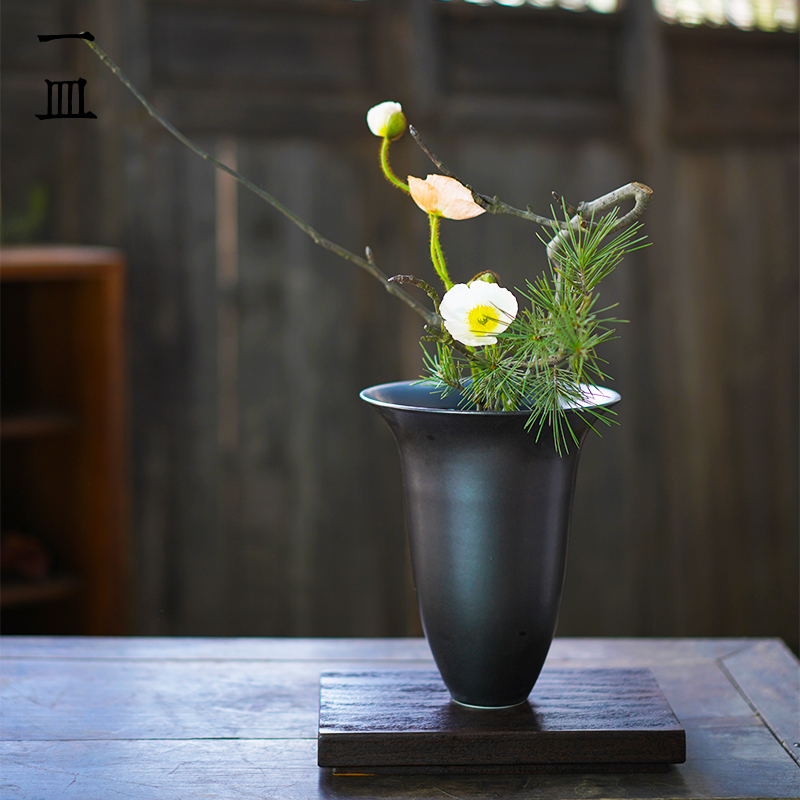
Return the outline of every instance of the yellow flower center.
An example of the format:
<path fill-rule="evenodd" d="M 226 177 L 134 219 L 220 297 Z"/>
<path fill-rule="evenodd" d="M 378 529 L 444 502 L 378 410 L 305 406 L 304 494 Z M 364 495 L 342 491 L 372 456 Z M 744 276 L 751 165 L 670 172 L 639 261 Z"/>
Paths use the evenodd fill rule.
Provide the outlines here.
<path fill-rule="evenodd" d="M 494 306 L 486 304 L 487 305 L 478 305 L 474 307 L 469 311 L 467 320 L 469 327 L 472 332 L 477 334 L 490 333 L 496 329 L 499 323 L 497 310 Z"/>

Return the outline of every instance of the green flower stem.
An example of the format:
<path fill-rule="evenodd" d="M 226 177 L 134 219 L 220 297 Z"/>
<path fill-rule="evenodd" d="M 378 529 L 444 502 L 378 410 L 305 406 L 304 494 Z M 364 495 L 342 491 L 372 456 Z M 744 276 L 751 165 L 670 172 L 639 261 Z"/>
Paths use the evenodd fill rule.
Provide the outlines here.
<path fill-rule="evenodd" d="M 440 216 L 429 212 L 429 217 L 431 233 L 431 241 L 430 248 L 432 261 L 437 273 L 443 282 L 446 290 L 449 290 L 454 285 L 448 274 L 444 255 L 439 240 L 438 232 Z"/>
<path fill-rule="evenodd" d="M 478 380 L 480 374 L 480 370 L 478 365 L 473 360 L 470 364 L 470 370 L 474 386 Z M 477 410 L 483 410 L 482 403 L 478 402 L 476 397 L 476 404 Z M 474 351 L 474 348 L 470 347 L 469 349 Z"/>
<path fill-rule="evenodd" d="M 389 137 L 384 137 L 382 143 L 380 153 L 380 161 L 382 170 L 387 179 L 394 185 L 408 194 L 410 191 L 408 185 L 402 182 L 393 172 L 389 163 L 388 156 L 388 152 L 390 141 Z"/>
<path fill-rule="evenodd" d="M 446 260 L 438 236 L 438 225 L 437 228 L 437 234 L 435 244 L 436 252 L 448 285 L 448 289 L 453 286 L 453 282 L 451 281 L 447 272 Z"/>

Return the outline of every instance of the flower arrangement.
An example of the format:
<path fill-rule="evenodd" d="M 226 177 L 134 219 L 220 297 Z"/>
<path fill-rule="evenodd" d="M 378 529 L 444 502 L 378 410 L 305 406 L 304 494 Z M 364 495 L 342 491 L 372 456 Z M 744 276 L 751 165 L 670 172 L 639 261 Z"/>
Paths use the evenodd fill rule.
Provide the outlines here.
<path fill-rule="evenodd" d="M 367 127 L 381 140 L 380 166 L 390 184 L 407 194 L 429 218 L 431 262 L 445 290 L 443 295 L 423 279 L 409 275 L 385 276 L 368 247 L 363 258 L 325 238 L 261 188 L 192 143 L 158 113 L 92 39 L 83 39 L 164 128 L 189 148 L 230 175 L 290 219 L 319 244 L 369 272 L 424 319 L 423 342 L 435 344 L 435 352 L 424 351 L 425 379 L 441 394 L 458 393 L 460 407 L 477 410 L 506 411 L 530 410 L 528 428 L 551 427 L 560 453 L 575 439 L 566 412 L 571 409 L 609 423 L 607 409 L 602 415 L 593 411 L 590 384 L 608 379 L 595 349 L 614 336 L 618 320 L 608 314 L 614 307 L 600 307 L 597 286 L 629 252 L 645 246 L 638 222 L 653 192 L 641 183 L 634 183 L 574 208 L 554 192 L 559 214 L 544 217 L 480 193 L 452 173 L 427 146 L 406 119 L 400 103 L 386 101 L 367 111 Z M 513 215 L 543 226 L 548 265 L 546 272 L 515 291 L 527 304 L 521 311 L 516 294 L 502 286 L 499 274 L 485 269 L 463 283 L 452 281 L 440 239 L 441 219 L 465 221 L 484 213 Z M 408 131 L 441 172 L 422 179 L 410 175 L 405 183 L 393 173 L 388 158 L 390 145 Z M 432 309 L 418 301 L 404 286 L 422 290 L 431 301 Z M 633 200 L 634 207 L 620 216 L 620 205 Z"/>
<path fill-rule="evenodd" d="M 445 289 L 444 297 L 418 277 L 396 276 L 390 280 L 414 285 L 428 293 L 441 324 L 427 324 L 424 340 L 436 343 L 436 355 L 425 354 L 428 377 L 441 392 L 459 392 L 473 408 L 491 410 L 531 410 L 529 426 L 549 423 L 555 432 L 556 447 L 562 449 L 569 434 L 574 438 L 566 416 L 566 409 L 583 407 L 592 414 L 586 384 L 607 379 L 595 349 L 614 335 L 615 318 L 607 316 L 612 307 L 599 308 L 597 286 L 629 252 L 644 246 L 637 221 L 652 192 L 642 184 L 632 184 L 595 202 L 573 210 L 562 200 L 560 204 L 564 220 L 541 218 L 529 212 L 520 212 L 478 193 L 452 175 L 410 128 L 413 136 L 445 175 L 429 175 L 423 180 L 410 175 L 406 184 L 391 171 L 388 156 L 389 144 L 402 136 L 407 124 L 400 104 L 388 101 L 371 108 L 366 119 L 372 133 L 382 139 L 380 163 L 387 180 L 413 198 L 413 202 L 429 216 L 431 262 Z M 520 312 L 516 295 L 501 286 L 497 272 L 483 271 L 465 283 L 454 283 L 449 274 L 440 239 L 440 219 L 466 220 L 487 212 L 515 213 L 544 225 L 550 234 L 545 243 L 550 269 L 520 292 L 530 306 Z M 637 203 L 633 212 L 618 220 L 618 204 L 631 196 Z M 607 413 L 593 416 L 608 423 Z"/>

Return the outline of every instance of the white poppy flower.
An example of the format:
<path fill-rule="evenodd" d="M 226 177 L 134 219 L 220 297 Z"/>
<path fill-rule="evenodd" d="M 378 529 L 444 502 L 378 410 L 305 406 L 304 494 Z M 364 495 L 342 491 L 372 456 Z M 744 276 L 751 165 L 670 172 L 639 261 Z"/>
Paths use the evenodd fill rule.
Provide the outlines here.
<path fill-rule="evenodd" d="M 441 302 L 439 311 L 445 328 L 457 341 L 470 346 L 479 346 L 493 344 L 497 341 L 496 335 L 506 330 L 517 314 L 518 304 L 514 295 L 508 290 L 494 283 L 477 280 L 470 284 L 456 284 L 445 294 Z"/>
<path fill-rule="evenodd" d="M 393 101 L 385 101 L 371 108 L 367 114 L 367 124 L 372 133 L 379 137 L 393 139 L 399 138 L 405 130 L 406 120 L 401 104 Z"/>
<path fill-rule="evenodd" d="M 441 175 L 428 175 L 424 181 L 413 176 L 408 176 L 408 184 L 411 195 L 417 205 L 423 210 L 436 215 L 452 219 L 466 219 L 474 217 L 485 212 L 483 208 L 474 202 L 471 191 L 458 181 L 452 178 Z"/>

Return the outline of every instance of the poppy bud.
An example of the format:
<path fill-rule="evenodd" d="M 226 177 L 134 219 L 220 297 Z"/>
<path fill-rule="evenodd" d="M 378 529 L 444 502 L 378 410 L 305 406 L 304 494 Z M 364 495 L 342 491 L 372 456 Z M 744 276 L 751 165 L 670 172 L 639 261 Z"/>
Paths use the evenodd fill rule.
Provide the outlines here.
<path fill-rule="evenodd" d="M 480 281 L 488 283 L 499 284 L 499 277 L 494 271 L 485 271 L 478 274 L 469 281 L 467 285 L 470 286 L 476 281 Z"/>
<path fill-rule="evenodd" d="M 386 101 L 371 108 L 367 114 L 367 123 L 372 133 L 376 136 L 393 140 L 400 138 L 405 131 L 406 125 L 406 118 L 399 103 L 391 101 Z"/>

